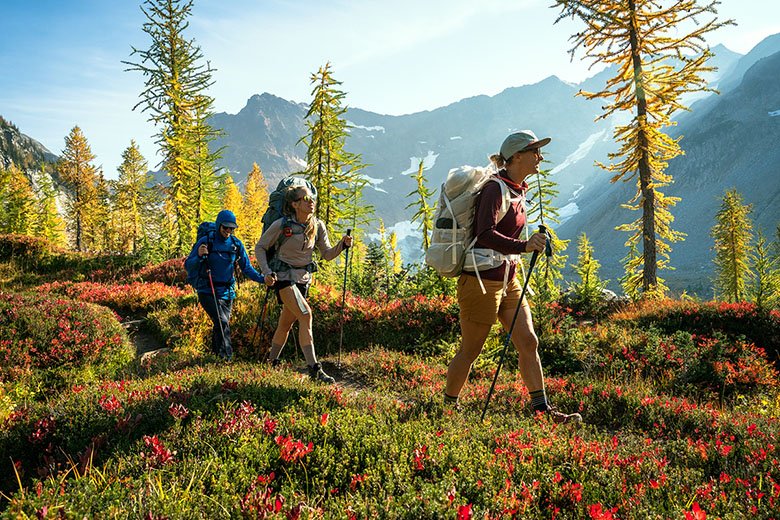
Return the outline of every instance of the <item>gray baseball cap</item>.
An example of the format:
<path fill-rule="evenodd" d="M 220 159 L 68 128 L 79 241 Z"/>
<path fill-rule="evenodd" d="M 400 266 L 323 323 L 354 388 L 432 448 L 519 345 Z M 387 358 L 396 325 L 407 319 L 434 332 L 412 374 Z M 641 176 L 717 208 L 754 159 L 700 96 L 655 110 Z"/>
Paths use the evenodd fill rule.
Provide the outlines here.
<path fill-rule="evenodd" d="M 508 160 L 516 153 L 528 149 L 540 148 L 548 144 L 551 140 L 551 138 L 538 139 L 531 130 L 522 130 L 508 136 L 501 146 L 500 153 L 504 160 Z"/>

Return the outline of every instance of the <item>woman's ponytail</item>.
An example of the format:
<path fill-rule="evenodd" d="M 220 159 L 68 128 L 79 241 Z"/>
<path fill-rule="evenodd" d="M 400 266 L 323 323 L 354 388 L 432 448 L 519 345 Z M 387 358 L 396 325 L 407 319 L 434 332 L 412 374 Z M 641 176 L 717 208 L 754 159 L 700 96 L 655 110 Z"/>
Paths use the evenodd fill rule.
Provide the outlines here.
<path fill-rule="evenodd" d="M 500 152 L 499 154 L 495 154 L 490 156 L 490 161 L 494 163 L 497 169 L 503 169 L 507 162 L 501 155 Z"/>

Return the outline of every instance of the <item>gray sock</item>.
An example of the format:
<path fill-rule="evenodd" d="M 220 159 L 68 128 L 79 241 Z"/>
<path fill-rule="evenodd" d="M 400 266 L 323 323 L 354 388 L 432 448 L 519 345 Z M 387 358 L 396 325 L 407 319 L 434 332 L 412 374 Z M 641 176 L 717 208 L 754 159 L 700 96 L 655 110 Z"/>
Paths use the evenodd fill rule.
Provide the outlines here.
<path fill-rule="evenodd" d="M 317 362 L 316 356 L 314 350 L 313 344 L 308 345 L 301 345 L 301 349 L 305 358 L 306 362 L 309 367 L 314 366 Z"/>
<path fill-rule="evenodd" d="M 272 342 L 272 343 L 269 355 L 269 361 L 273 361 L 279 358 L 281 351 L 282 350 L 284 345 L 277 344 Z"/>

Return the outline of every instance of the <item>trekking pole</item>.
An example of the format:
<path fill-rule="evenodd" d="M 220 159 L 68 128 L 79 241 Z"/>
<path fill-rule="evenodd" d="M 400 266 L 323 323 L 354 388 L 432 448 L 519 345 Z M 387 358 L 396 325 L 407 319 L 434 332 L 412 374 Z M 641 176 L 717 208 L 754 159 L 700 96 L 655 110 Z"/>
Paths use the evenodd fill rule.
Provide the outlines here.
<path fill-rule="evenodd" d="M 340 330 L 340 335 L 338 357 L 338 361 L 337 365 L 339 370 L 341 367 L 341 355 L 343 340 L 344 311 L 345 309 L 345 298 L 347 278 L 347 273 L 349 258 L 348 246 L 344 244 L 345 259 L 343 292 L 342 295 L 341 311 Z M 351 236 L 351 229 L 347 229 L 347 236 Z"/>
<path fill-rule="evenodd" d="M 215 291 L 212 277 L 211 272 L 210 264 L 208 264 L 208 254 L 205 254 L 207 265 L 207 272 L 215 304 L 215 310 L 217 315 L 217 319 L 221 334 L 222 341 L 224 339 L 224 330 L 221 321 L 221 315 L 218 302 Z"/>
<path fill-rule="evenodd" d="M 480 422 L 483 422 L 491 398 L 501 369 L 506 355 L 507 349 L 511 339 L 512 332 L 516 322 L 530 279 L 534 267 L 539 255 L 539 251 L 534 251 L 529 264 L 529 270 L 522 289 L 521 296 L 516 308 L 504 345 L 500 360 L 493 379 L 480 420 Z M 545 253 L 551 252 L 548 236 L 545 246 Z M 546 227 L 540 224 L 538 233 L 547 233 Z"/>
<path fill-rule="evenodd" d="M 251 343 L 254 347 L 257 330 L 263 326 L 270 289 L 266 284 L 266 293 L 263 305 L 261 314 L 256 325 L 255 331 L 254 331 Z"/>

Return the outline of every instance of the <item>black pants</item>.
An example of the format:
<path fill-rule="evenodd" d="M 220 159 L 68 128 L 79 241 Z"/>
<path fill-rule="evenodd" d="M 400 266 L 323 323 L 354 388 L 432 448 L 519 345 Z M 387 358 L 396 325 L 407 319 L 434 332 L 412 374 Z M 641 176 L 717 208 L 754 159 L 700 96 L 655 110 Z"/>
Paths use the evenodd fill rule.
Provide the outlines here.
<path fill-rule="evenodd" d="M 278 303 L 281 304 L 283 303 L 280 296 L 280 291 L 284 288 L 289 287 L 293 285 L 293 281 L 277 281 L 272 287 L 275 292 Z M 308 295 L 310 286 L 309 284 L 295 283 L 304 299 L 308 299 Z"/>
<path fill-rule="evenodd" d="M 216 298 L 216 304 L 214 294 L 198 292 L 198 297 L 201 305 L 209 316 L 213 324 L 211 348 L 212 352 L 226 360 L 232 360 L 233 356 L 230 327 L 229 323 L 232 310 L 232 299 L 224 299 Z"/>

